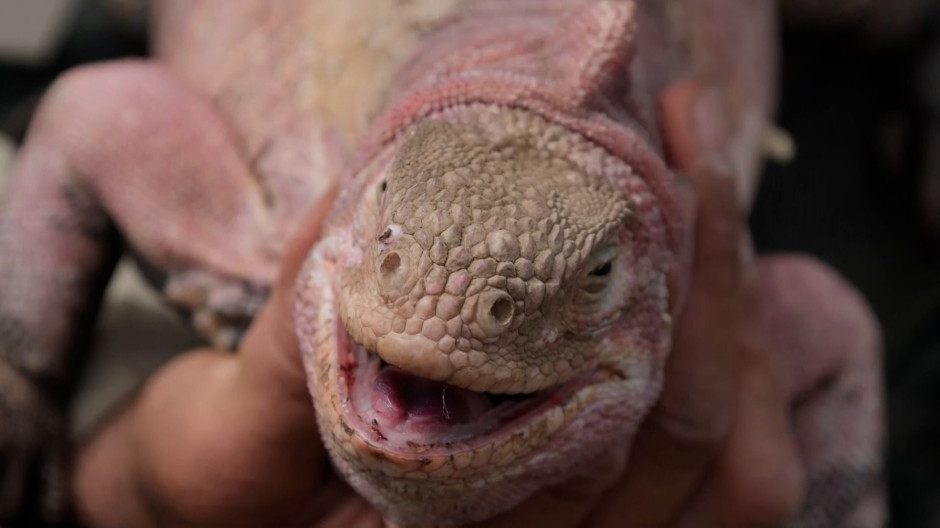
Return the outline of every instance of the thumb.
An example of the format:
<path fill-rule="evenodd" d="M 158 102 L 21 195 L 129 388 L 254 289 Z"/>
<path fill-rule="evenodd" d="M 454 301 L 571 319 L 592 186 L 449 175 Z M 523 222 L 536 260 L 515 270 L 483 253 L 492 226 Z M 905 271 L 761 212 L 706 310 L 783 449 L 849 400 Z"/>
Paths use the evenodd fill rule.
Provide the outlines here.
<path fill-rule="evenodd" d="M 286 391 L 288 396 L 293 399 L 299 398 L 309 406 L 309 398 L 306 387 L 306 378 L 294 329 L 293 317 L 294 288 L 297 277 L 310 250 L 321 235 L 323 223 L 335 199 L 337 189 L 335 184 L 311 206 L 311 211 L 299 227 L 284 254 L 279 275 L 267 303 L 253 322 L 239 348 L 239 356 L 247 371 L 255 373 L 260 383 Z"/>

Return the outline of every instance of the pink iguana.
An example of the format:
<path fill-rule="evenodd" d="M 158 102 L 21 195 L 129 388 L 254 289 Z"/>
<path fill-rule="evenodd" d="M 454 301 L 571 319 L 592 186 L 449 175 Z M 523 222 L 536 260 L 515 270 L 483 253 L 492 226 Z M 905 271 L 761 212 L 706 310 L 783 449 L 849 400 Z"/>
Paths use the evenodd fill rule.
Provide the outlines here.
<path fill-rule="evenodd" d="M 154 271 L 167 298 L 192 313 L 192 323 L 216 344 L 231 346 L 260 307 L 276 274 L 280 253 L 309 206 L 338 182 L 342 194 L 297 284 L 296 325 L 321 430 L 335 464 L 352 485 L 397 525 L 458 524 L 494 516 L 544 486 L 584 473 L 603 451 L 628 442 L 659 394 L 674 316 L 682 307 L 690 210 L 677 196 L 659 102 L 668 91 L 689 81 L 713 87 L 715 145 L 733 163 L 745 199 L 753 190 L 773 101 L 776 8 L 770 0 L 532 0 L 320 2 L 164 2 L 156 3 L 154 63 L 132 61 L 88 67 L 67 74 L 49 91 L 18 160 L 0 221 L 0 451 L 9 460 L 0 490 L 0 516 L 18 507 L 27 460 L 43 454 L 49 483 L 61 482 L 61 422 L 40 386 L 61 387 L 70 377 L 71 353 L 117 254 L 117 234 Z M 809 481 L 807 504 L 794 526 L 876 525 L 881 521 L 880 470 L 881 398 L 875 324 L 860 298 L 822 266 L 799 257 L 771 257 L 762 263 L 769 332 L 788 354 L 781 358 Z M 54 484 L 44 497 L 51 512 L 63 499 Z"/>

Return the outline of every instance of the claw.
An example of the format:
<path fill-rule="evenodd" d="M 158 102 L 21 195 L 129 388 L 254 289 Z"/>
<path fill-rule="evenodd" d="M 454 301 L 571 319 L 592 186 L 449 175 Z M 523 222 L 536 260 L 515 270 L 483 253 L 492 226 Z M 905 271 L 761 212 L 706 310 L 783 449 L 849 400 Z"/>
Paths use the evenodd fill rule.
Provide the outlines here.
<path fill-rule="evenodd" d="M 769 124 L 765 130 L 761 143 L 761 152 L 766 158 L 781 164 L 787 164 L 793 161 L 796 155 L 796 145 L 794 140 L 790 134 L 785 130 L 774 125 Z"/>

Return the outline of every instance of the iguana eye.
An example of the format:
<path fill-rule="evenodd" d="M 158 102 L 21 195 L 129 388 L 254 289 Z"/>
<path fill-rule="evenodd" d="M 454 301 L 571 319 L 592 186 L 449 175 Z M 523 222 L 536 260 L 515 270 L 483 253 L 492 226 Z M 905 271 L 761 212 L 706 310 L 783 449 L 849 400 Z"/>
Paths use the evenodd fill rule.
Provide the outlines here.
<path fill-rule="evenodd" d="M 597 267 L 592 270 L 591 275 L 597 277 L 603 277 L 609 275 L 612 269 L 612 261 L 608 261 Z"/>
<path fill-rule="evenodd" d="M 597 253 L 594 258 L 596 264 L 582 281 L 581 288 L 591 298 L 605 290 L 610 281 L 613 269 L 613 263 L 616 257 L 617 253 L 616 247 L 609 246 Z"/>
<path fill-rule="evenodd" d="M 616 314 L 611 308 L 617 305 L 620 298 L 616 291 L 622 286 L 623 278 L 616 267 L 620 253 L 618 245 L 613 241 L 598 248 L 584 264 L 576 290 L 566 311 L 565 318 L 569 326 L 573 331 L 587 335 L 597 331 L 609 323 Z"/>

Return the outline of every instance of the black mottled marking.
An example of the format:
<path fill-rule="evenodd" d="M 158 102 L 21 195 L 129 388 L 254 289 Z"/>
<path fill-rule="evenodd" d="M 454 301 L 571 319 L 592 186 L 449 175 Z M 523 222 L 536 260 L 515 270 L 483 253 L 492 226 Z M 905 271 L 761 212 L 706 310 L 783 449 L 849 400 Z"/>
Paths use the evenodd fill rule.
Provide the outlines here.
<path fill-rule="evenodd" d="M 59 527 L 68 517 L 68 494 L 63 492 L 68 485 L 69 446 L 65 414 L 49 397 L 33 377 L 24 372 L 4 368 L 0 388 L 0 423 L 7 427 L 0 427 L 0 494 L 22 489 L 22 496 L 5 495 L 0 500 L 5 509 L 0 514 L 0 527 Z M 16 398 L 10 398 L 10 392 L 15 390 Z"/>
<path fill-rule="evenodd" d="M 341 421 L 340 424 L 342 428 L 346 434 L 352 436 L 353 432 L 352 428 L 346 424 L 347 423 Z"/>
<path fill-rule="evenodd" d="M 882 484 L 881 472 L 878 468 L 868 465 L 846 467 L 835 467 L 811 472 L 808 477 L 805 502 L 796 520 L 790 526 L 798 526 L 802 528 L 826 528 L 845 525 L 845 521 L 866 498 L 880 491 Z"/>
<path fill-rule="evenodd" d="M 115 228 L 101 208 L 91 196 L 74 184 L 70 184 L 60 187 L 60 196 L 69 209 L 63 216 L 54 216 L 51 221 L 53 226 L 59 230 L 77 232 L 86 238 L 101 244 L 111 241 L 115 232 Z"/>
<path fill-rule="evenodd" d="M 0 463 L 6 462 L 6 468 L 0 467 L 0 478 L 18 478 L 24 492 L 20 502 L 14 505 L 14 510 L 11 517 L 0 518 L 0 524 L 3 528 L 32 527 L 65 528 L 78 528 L 71 520 L 69 497 L 61 491 L 68 488 L 68 457 L 59 455 L 67 450 L 67 439 L 62 435 L 49 445 L 37 446 L 28 454 L 14 455 L 25 458 L 26 471 L 22 474 L 14 476 L 7 473 L 12 461 L 8 462 L 4 460 L 8 456 L 0 456 Z"/>
<path fill-rule="evenodd" d="M 388 440 L 386 436 L 385 437 L 377 427 L 372 427 L 372 431 L 376 436 L 378 441 L 386 441 Z"/>

